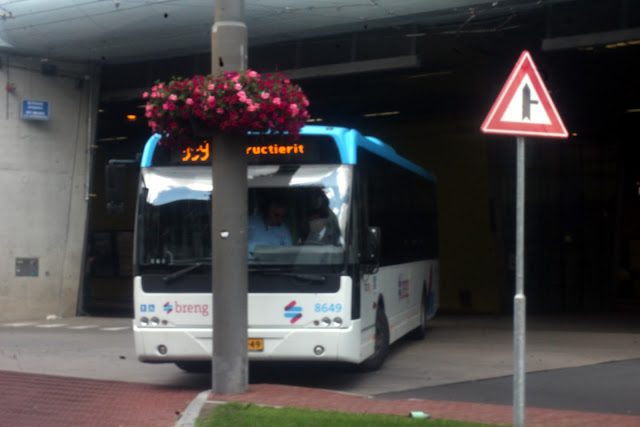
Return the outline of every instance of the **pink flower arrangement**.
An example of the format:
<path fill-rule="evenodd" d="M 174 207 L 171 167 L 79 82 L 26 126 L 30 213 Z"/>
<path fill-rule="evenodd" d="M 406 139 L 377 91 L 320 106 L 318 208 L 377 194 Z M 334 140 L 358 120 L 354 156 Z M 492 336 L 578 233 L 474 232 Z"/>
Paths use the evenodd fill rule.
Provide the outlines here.
<path fill-rule="evenodd" d="M 281 73 L 267 74 L 262 75 L 252 70 L 239 72 L 225 72 L 220 74 L 204 76 L 200 75 L 189 78 L 176 78 L 166 83 L 159 82 L 142 95 L 146 102 L 146 116 L 151 130 L 162 135 L 162 144 L 174 150 L 181 150 L 196 144 L 193 126 L 233 133 L 259 132 L 286 133 L 295 139 L 309 117 L 307 109 L 309 102 L 299 86 L 292 84 L 288 78 Z"/>

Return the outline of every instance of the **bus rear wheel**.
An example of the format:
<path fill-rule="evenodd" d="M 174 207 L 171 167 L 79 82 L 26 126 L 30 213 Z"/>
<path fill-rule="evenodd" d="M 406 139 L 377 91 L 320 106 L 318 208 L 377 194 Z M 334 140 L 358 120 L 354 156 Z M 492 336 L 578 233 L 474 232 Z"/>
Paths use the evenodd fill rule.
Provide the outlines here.
<path fill-rule="evenodd" d="M 364 371 L 371 371 L 378 370 L 383 364 L 389 352 L 390 342 L 390 338 L 388 321 L 382 305 L 379 305 L 376 312 L 375 335 L 375 339 L 374 354 L 360 364 L 359 368 Z"/>

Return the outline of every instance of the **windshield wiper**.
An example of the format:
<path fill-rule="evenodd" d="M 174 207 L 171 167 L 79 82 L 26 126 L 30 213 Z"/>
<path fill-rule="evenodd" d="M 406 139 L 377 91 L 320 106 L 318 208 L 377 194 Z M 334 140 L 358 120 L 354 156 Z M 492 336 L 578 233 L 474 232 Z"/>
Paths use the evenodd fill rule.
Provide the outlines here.
<path fill-rule="evenodd" d="M 174 272 L 163 277 L 163 282 L 167 283 L 183 276 L 189 273 L 206 264 L 204 261 L 200 261 L 181 269 Z"/>
<path fill-rule="evenodd" d="M 296 273 L 272 269 L 268 270 L 256 269 L 250 269 L 249 272 L 265 275 L 280 276 L 293 278 L 302 281 L 322 283 L 326 281 L 326 276 L 316 274 Z"/>

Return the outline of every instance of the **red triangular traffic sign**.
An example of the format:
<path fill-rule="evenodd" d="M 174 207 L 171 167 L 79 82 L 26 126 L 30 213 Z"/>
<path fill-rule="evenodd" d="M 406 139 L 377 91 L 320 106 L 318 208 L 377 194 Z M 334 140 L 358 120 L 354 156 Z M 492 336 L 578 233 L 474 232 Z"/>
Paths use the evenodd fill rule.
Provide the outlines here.
<path fill-rule="evenodd" d="M 568 138 L 568 133 L 528 51 L 524 50 L 481 127 L 482 132 L 496 134 L 543 137 Z"/>

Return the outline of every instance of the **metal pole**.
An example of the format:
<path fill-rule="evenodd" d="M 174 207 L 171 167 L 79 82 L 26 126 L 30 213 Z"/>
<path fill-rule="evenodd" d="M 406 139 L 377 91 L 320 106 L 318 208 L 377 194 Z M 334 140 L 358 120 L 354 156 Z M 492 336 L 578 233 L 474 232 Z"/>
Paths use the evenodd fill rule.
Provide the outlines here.
<path fill-rule="evenodd" d="M 246 137 L 219 133 L 212 140 L 212 171 L 213 187 L 211 216 L 212 220 L 212 254 L 213 334 L 212 377 L 212 390 L 217 393 L 230 394 L 245 393 L 248 389 L 247 325 L 247 307 L 248 280 L 247 271 L 247 186 Z M 215 0 L 215 20 L 212 29 L 212 72 L 225 71 L 237 71 L 247 68 L 247 28 L 244 22 L 244 0 Z"/>
<path fill-rule="evenodd" d="M 514 408 L 513 423 L 515 427 L 523 427 L 525 423 L 525 352 L 526 330 L 525 324 L 526 318 L 526 300 L 524 292 L 524 239 L 525 235 L 524 224 L 525 178 L 525 138 L 520 136 L 517 139 L 517 163 L 516 202 L 516 293 L 514 299 L 514 368 L 513 401 Z"/>

